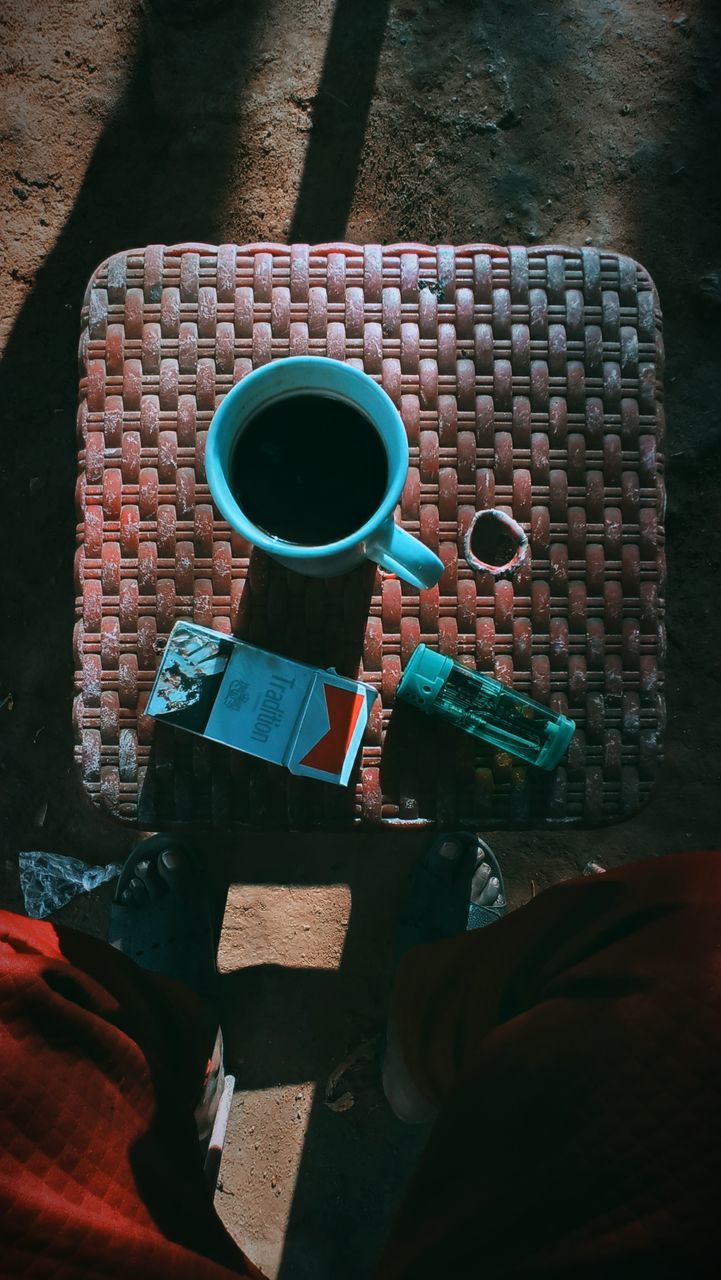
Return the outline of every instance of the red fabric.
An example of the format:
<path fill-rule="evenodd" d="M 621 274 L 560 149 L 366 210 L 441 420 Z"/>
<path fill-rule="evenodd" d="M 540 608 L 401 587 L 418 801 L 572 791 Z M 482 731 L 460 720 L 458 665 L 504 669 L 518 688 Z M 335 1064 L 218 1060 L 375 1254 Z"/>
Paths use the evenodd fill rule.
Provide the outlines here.
<path fill-rule="evenodd" d="M 84 935 L 0 911 L 0 1275 L 68 1280 L 83 1277 L 224 1280 L 231 1274 L 247 1274 L 242 1257 L 215 1214 L 203 1177 L 193 1115 L 216 1031 L 191 990 L 141 970 L 110 947 Z"/>
<path fill-rule="evenodd" d="M 415 1280 L 419 1277 L 601 1277 L 718 1276 L 721 1271 L 721 853 L 668 857 L 600 876 L 559 885 L 493 926 L 444 943 L 415 949 L 404 961 L 394 993 L 394 1017 L 417 1089 L 441 1108 L 431 1138 L 398 1217 L 377 1280 Z"/>
<path fill-rule="evenodd" d="M 601 1278 L 718 1275 L 721 1256 L 721 853 L 671 858 L 556 887 L 491 928 L 412 952 L 402 966 L 394 999 L 396 1020 L 417 1085 L 441 1109 L 378 1271 L 378 1280 L 485 1277 Z M 192 1112 L 213 1038 L 201 1006 L 186 989 L 144 973 L 101 942 L 0 912 L 0 1016 L 4 1025 L 0 1070 L 0 1275 L 59 1280 L 124 1277 L 224 1280 L 243 1272 L 244 1261 L 216 1217 L 201 1177 Z"/>

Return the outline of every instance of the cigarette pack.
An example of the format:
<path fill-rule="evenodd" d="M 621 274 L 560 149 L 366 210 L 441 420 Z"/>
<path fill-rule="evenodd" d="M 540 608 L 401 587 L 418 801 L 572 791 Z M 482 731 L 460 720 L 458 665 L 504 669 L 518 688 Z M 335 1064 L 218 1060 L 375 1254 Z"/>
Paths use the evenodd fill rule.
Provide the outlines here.
<path fill-rule="evenodd" d="M 150 716 L 273 763 L 284 765 L 293 773 L 343 785 L 348 783 L 376 691 L 359 681 L 293 661 L 194 623 L 180 622 L 175 625 L 164 650 L 146 708 Z"/>

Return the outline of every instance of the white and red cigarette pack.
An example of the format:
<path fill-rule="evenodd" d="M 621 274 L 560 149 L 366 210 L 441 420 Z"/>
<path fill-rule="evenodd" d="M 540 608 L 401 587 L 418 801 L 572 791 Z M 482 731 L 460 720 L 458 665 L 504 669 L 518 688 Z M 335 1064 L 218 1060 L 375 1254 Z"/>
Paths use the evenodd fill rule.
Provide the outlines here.
<path fill-rule="evenodd" d="M 145 713 L 204 737 L 288 768 L 292 773 L 346 786 L 364 733 L 375 691 L 364 683 L 284 658 L 213 630 L 191 623 L 177 622 L 167 641 Z"/>

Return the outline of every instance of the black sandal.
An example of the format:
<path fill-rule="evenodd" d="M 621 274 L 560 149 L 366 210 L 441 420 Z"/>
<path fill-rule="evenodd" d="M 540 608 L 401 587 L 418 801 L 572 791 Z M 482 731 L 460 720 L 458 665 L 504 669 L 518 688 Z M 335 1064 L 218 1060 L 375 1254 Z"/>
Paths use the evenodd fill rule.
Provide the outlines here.
<path fill-rule="evenodd" d="M 503 875 L 498 860 L 484 840 L 475 834 L 467 832 L 442 833 L 427 846 L 411 874 L 409 887 L 401 913 L 398 935 L 398 954 L 403 954 L 413 946 L 456 936 L 463 932 L 493 923 L 505 914 L 507 907 Z M 470 886 L 480 850 L 500 883 L 500 891 L 496 902 L 490 905 L 473 904 L 470 900 Z M 442 859 L 438 850 L 447 842 L 456 842 L 466 847 L 457 859 Z"/>
<path fill-rule="evenodd" d="M 222 914 L 214 910 L 211 890 L 205 873 L 194 850 L 180 837 L 170 834 L 158 834 L 139 843 L 131 852 L 120 875 L 111 909 L 108 942 L 145 969 L 184 981 L 205 998 L 213 994 L 217 978 L 216 957 Z M 128 889 L 140 862 L 149 862 L 151 870 L 144 882 L 148 892 L 148 902 L 139 906 L 122 901 L 123 893 Z M 177 868 L 162 870 L 158 865 L 161 853 L 171 849 L 182 855 L 182 861 Z"/>

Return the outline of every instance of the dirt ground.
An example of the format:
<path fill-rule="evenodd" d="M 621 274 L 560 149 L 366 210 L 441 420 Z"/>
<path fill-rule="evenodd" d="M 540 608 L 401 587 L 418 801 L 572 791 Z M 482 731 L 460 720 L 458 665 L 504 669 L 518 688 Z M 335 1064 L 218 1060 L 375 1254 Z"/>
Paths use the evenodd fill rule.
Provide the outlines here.
<path fill-rule="evenodd" d="M 668 722 L 666 762 L 653 802 L 634 819 L 602 832 L 506 833 L 495 838 L 515 905 L 596 857 L 608 865 L 719 842 L 719 445 L 721 441 L 721 182 L 719 170 L 721 25 L 713 0 L 337 0 L 112 0 L 5 0 L 0 11 L 2 87 L 0 205 L 3 230 L 1 383 L 4 618 L 0 672 L 2 903 L 20 910 L 16 854 L 21 849 L 57 850 L 100 864 L 122 857 L 133 837 L 87 810 L 71 771 L 71 724 L 76 358 L 79 306 L 85 282 L 96 262 L 115 251 L 151 242 L 285 240 L 558 242 L 616 248 L 641 260 L 657 282 L 665 315 L 668 403 Z M 239 1077 L 217 1203 L 230 1229 L 255 1261 L 283 1280 L 366 1277 L 424 1135 L 404 1130 L 383 1107 L 369 1048 L 348 1081 L 356 1105 L 342 1112 L 327 1108 L 323 1093 L 333 1067 L 380 1032 L 390 976 L 393 924 L 404 877 L 418 848 L 418 836 L 250 835 L 241 841 L 207 833 L 208 862 L 232 880 L 221 948 L 229 1058 Z M 77 901 L 60 917 L 102 935 L 110 899 L 106 888 Z"/>

